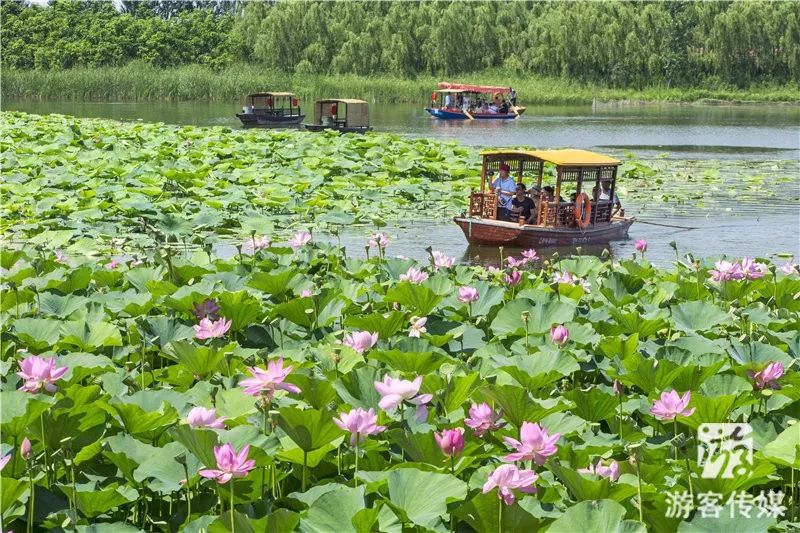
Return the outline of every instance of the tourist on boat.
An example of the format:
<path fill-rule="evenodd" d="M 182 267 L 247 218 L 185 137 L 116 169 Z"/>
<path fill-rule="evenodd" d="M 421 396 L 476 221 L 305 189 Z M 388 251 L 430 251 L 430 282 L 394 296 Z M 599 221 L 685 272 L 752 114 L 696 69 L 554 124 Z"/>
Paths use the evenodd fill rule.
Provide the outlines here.
<path fill-rule="evenodd" d="M 499 109 L 499 112 L 504 114 L 508 112 L 510 108 L 509 103 L 505 100 L 504 99 Z"/>
<path fill-rule="evenodd" d="M 515 191 L 515 196 L 512 200 L 512 206 L 510 212 L 510 221 L 519 221 L 520 215 L 526 223 L 532 223 L 531 219 L 535 208 L 535 205 L 532 199 L 526 196 L 526 188 L 524 183 L 517 183 Z"/>
<path fill-rule="evenodd" d="M 602 189 L 600 193 L 599 200 L 604 201 L 612 201 L 611 192 L 611 181 L 604 181 L 600 184 L 602 185 Z M 613 195 L 613 208 L 619 209 L 622 207 L 616 192 Z"/>
<path fill-rule="evenodd" d="M 512 206 L 512 202 L 516 189 L 516 182 L 509 176 L 510 166 L 505 163 L 501 163 L 499 171 L 499 177 L 493 181 L 492 188 L 498 196 L 498 201 L 497 220 L 509 220 L 510 210 Z"/>
<path fill-rule="evenodd" d="M 445 97 L 445 108 L 449 109 L 450 108 L 452 107 L 452 98 L 451 94 L 447 93 Z"/>
<path fill-rule="evenodd" d="M 512 106 L 516 106 L 517 95 L 516 94 L 515 90 L 511 87 L 509 87 L 509 99 L 511 103 Z"/>

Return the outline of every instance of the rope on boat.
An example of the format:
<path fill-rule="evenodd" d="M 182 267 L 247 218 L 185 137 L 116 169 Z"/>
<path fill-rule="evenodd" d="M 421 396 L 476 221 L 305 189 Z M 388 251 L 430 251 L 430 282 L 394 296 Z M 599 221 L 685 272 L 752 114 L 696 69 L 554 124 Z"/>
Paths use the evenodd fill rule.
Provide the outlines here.
<path fill-rule="evenodd" d="M 686 230 L 692 230 L 699 229 L 698 227 L 694 227 L 675 225 L 659 223 L 650 222 L 639 219 L 636 219 L 635 222 L 638 223 L 664 227 L 674 228 Z"/>

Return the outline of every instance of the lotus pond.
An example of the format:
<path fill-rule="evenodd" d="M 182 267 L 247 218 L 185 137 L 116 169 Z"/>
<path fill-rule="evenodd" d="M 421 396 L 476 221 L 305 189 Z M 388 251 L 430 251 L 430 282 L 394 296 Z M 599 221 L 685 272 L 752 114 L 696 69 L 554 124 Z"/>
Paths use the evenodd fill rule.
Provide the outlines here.
<path fill-rule="evenodd" d="M 631 259 L 537 257 L 535 250 L 502 259 L 502 268 L 462 265 L 432 249 L 426 262 L 397 257 L 383 233 L 364 240 L 367 259 L 305 231 L 425 215 L 450 216 L 476 178 L 477 159 L 469 150 L 453 145 L 374 134 L 361 137 L 236 131 L 6 113 L 3 142 L 3 225 L 0 376 L 0 511 L 3 531 L 460 531 L 618 531 L 622 532 L 791 531 L 798 527 L 797 470 L 800 466 L 800 372 L 800 269 L 789 260 L 676 257 L 670 269 L 650 264 L 646 242 L 630 243 Z M 703 429 L 718 423 L 734 424 L 753 452 L 714 455 Z M 646 176 L 649 167 L 632 161 L 624 168 L 631 178 Z M 214 253 L 219 240 L 238 244 L 232 257 Z M 197 246 L 177 253 L 183 241 Z"/>

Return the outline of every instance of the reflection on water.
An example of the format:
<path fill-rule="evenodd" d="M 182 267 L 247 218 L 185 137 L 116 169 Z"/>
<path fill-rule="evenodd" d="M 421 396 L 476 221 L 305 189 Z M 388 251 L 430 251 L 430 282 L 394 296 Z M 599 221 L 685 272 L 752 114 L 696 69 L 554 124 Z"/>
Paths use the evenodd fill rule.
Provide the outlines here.
<path fill-rule="evenodd" d="M 749 157 L 795 159 L 799 158 L 800 106 L 786 105 L 728 106 L 704 105 L 586 106 L 529 106 L 524 115 L 514 120 L 496 120 L 457 121 L 433 119 L 421 105 L 370 103 L 370 121 L 376 131 L 419 137 L 453 140 L 472 146 L 524 146 L 541 148 L 569 146 L 579 148 L 618 147 L 619 156 L 631 147 L 639 146 L 643 156 L 668 151 L 671 158 L 736 157 L 744 153 Z M 237 102 L 74 102 L 3 99 L 3 109 L 25 111 L 38 114 L 59 113 L 83 117 L 98 117 L 164 123 L 242 127 L 235 114 L 241 108 Z"/>

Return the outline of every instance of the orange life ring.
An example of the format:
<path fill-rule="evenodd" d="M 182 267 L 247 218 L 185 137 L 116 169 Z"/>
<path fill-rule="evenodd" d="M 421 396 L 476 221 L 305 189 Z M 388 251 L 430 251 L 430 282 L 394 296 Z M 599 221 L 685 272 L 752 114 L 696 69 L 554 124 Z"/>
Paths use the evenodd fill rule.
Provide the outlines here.
<path fill-rule="evenodd" d="M 578 196 L 576 198 L 574 212 L 574 219 L 577 226 L 582 229 L 586 229 L 590 223 L 592 210 L 588 195 L 584 191 Z"/>

